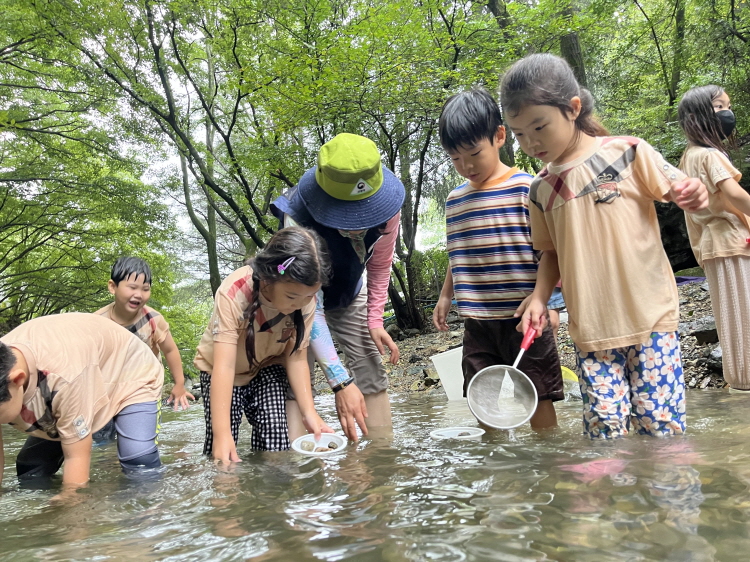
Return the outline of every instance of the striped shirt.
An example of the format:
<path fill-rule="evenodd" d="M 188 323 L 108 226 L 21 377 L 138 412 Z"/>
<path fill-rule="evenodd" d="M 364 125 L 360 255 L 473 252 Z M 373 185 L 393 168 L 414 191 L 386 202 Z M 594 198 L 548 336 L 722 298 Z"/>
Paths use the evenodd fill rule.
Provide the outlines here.
<path fill-rule="evenodd" d="M 525 297 L 534 290 L 538 262 L 532 247 L 528 206 L 528 193 L 532 176 L 513 168 L 502 177 L 476 188 L 466 183 L 454 189 L 446 201 L 447 245 L 455 296 L 460 314 L 465 317 L 483 320 L 510 319 Z"/>

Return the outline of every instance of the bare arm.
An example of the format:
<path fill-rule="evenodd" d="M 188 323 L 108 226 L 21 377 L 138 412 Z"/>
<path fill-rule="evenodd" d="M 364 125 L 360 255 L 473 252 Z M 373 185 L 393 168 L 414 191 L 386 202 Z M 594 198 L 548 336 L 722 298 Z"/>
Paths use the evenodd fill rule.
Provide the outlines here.
<path fill-rule="evenodd" d="M 740 185 L 737 181 L 732 178 L 728 178 L 721 181 L 716 184 L 730 203 L 740 212 L 750 217 L 750 196 Z"/>
<path fill-rule="evenodd" d="M 68 444 L 63 443 L 62 447 L 64 459 L 63 470 L 63 483 L 65 487 L 80 487 L 89 481 L 90 469 L 91 451 L 93 442 L 91 432 L 86 437 L 74 443 Z"/>
<path fill-rule="evenodd" d="M 307 360 L 307 349 L 302 349 L 292 352 L 294 341 L 290 340 L 287 346 L 287 357 L 286 366 L 287 376 L 302 416 L 302 420 L 306 429 L 314 434 L 316 441 L 322 432 L 333 433 L 332 429 L 324 422 L 316 412 L 312 396 L 312 390 L 310 380 L 310 372 Z"/>
<path fill-rule="evenodd" d="M 230 417 L 231 402 L 234 382 L 237 345 L 223 342 L 214 342 L 214 356 L 213 369 L 211 375 L 210 398 L 211 420 L 213 435 L 213 458 L 226 463 L 240 461 L 231 432 Z"/>
<path fill-rule="evenodd" d="M 164 356 L 175 383 L 169 398 L 169 402 L 173 404 L 176 411 L 180 405 L 184 410 L 189 407 L 188 397 L 195 400 L 194 396 L 185 389 L 185 380 L 180 353 L 170 332 L 167 332 L 166 338 L 158 345 Z"/>
<path fill-rule="evenodd" d="M 544 250 L 539 264 L 535 288 L 531 296 L 524 300 L 514 316 L 522 318 L 518 331 L 525 333 L 531 325 L 537 330 L 537 337 L 541 336 L 546 323 L 546 306 L 557 283 L 560 279 L 560 275 L 557 252 L 553 250 Z"/>
<path fill-rule="evenodd" d="M 453 280 L 450 265 L 447 269 L 443 286 L 437 303 L 433 311 L 433 324 L 439 331 L 447 331 L 449 328 L 446 321 L 447 317 L 452 301 L 454 293 Z"/>

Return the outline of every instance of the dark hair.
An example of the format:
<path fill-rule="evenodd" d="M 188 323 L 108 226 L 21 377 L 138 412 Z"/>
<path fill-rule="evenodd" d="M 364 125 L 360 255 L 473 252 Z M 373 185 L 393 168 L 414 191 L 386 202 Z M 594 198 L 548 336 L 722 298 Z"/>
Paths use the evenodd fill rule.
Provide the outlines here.
<path fill-rule="evenodd" d="M 593 98 L 588 90 L 579 85 L 571 68 L 565 60 L 557 56 L 548 53 L 544 54 L 532 54 L 514 63 L 502 78 L 500 86 L 501 105 L 505 113 L 517 115 L 524 107 L 532 105 L 546 105 L 557 107 L 565 115 L 571 111 L 570 100 L 577 96 L 581 101 L 581 110 L 575 121 L 575 129 L 592 136 L 601 136 L 610 134 L 593 115 Z"/>
<path fill-rule="evenodd" d="M 282 229 L 273 235 L 264 248 L 257 253 L 255 257 L 247 262 L 253 270 L 253 298 L 245 314 L 248 324 L 245 347 L 248 360 L 251 365 L 255 362 L 255 343 L 254 320 L 256 312 L 260 305 L 260 280 L 272 283 L 282 281 L 297 282 L 307 286 L 313 286 L 319 283 L 326 285 L 330 276 L 331 266 L 325 241 L 313 230 L 297 226 Z M 295 310 L 293 317 L 296 333 L 296 339 L 293 351 L 297 351 L 304 337 L 304 319 L 300 310 Z M 295 258 L 285 269 L 283 275 L 279 273 L 278 266 L 291 257 Z"/>
<path fill-rule="evenodd" d="M 132 257 L 119 257 L 112 267 L 110 279 L 117 285 L 122 281 L 127 279 L 132 275 L 138 276 L 143 275 L 146 283 L 152 284 L 152 275 L 151 270 L 147 262 L 143 259 Z"/>
<path fill-rule="evenodd" d="M 725 91 L 720 87 L 714 84 L 690 89 L 683 96 L 679 103 L 678 110 L 679 123 L 689 142 L 698 146 L 715 148 L 728 155 L 722 139 L 722 128 L 713 106 L 713 101 Z"/>
<path fill-rule="evenodd" d="M 10 400 L 9 383 L 8 375 L 16 362 L 15 356 L 10 348 L 0 341 L 0 404 Z"/>
<path fill-rule="evenodd" d="M 500 109 L 496 101 L 488 91 L 480 87 L 476 87 L 469 90 L 450 96 L 444 104 L 439 120 L 439 136 L 442 147 L 447 151 L 453 151 L 461 147 L 471 147 L 481 140 L 486 138 L 493 144 L 498 128 L 503 125 Z"/>

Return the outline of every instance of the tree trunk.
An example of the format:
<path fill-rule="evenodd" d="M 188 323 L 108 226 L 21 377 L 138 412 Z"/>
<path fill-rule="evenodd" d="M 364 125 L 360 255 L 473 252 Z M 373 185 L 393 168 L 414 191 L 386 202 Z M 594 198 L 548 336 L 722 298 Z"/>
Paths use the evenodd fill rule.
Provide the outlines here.
<path fill-rule="evenodd" d="M 671 122 L 674 118 L 674 113 L 681 76 L 681 72 L 683 64 L 683 54 L 685 34 L 685 0 L 675 0 L 675 26 L 674 53 L 670 83 L 668 90 L 669 96 L 666 121 Z"/>
<path fill-rule="evenodd" d="M 578 82 L 583 88 L 588 88 L 584 61 L 577 32 L 572 32 L 560 37 L 560 43 L 561 55 L 569 64 L 572 68 Z M 565 18 L 571 20 L 574 14 L 574 8 L 572 2 L 562 11 Z"/>

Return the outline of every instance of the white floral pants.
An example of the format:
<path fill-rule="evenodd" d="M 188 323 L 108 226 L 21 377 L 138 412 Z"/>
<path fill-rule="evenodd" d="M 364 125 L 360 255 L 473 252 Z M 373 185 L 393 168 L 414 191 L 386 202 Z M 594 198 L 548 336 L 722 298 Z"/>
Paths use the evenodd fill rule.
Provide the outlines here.
<path fill-rule="evenodd" d="M 591 437 L 611 438 L 627 435 L 630 431 L 630 422 L 638 433 L 659 436 L 685 433 L 686 423 L 685 389 L 678 334 L 674 332 L 653 332 L 648 341 L 637 345 L 595 352 L 583 352 L 576 347 L 578 364 L 577 369 L 583 402 L 583 419 L 584 433 Z"/>

